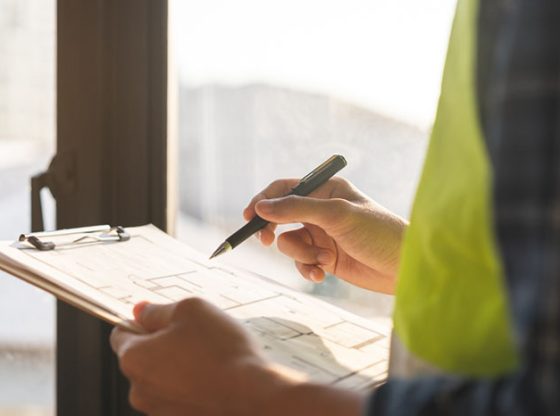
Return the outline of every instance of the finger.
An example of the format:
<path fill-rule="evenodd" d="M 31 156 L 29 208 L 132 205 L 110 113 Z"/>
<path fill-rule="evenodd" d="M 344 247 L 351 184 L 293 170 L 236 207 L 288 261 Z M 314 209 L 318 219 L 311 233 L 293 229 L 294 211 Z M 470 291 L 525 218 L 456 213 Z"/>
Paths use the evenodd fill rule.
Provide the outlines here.
<path fill-rule="evenodd" d="M 275 230 L 277 225 L 273 223 L 269 223 L 269 224 L 255 235 L 260 240 L 262 244 L 266 246 L 270 246 L 274 242 L 275 236 Z M 245 220 L 250 221 L 256 214 L 253 208 L 249 209 L 250 208 L 245 208 L 243 214 Z"/>
<path fill-rule="evenodd" d="M 273 243 L 275 239 L 275 235 L 274 230 L 277 226 L 271 226 L 269 225 L 261 230 L 258 234 L 258 237 L 263 245 L 268 246 L 269 246 Z"/>
<path fill-rule="evenodd" d="M 112 331 L 110 337 L 110 344 L 113 351 L 120 357 L 129 347 L 133 343 L 137 336 L 137 335 L 133 333 L 119 327 L 115 327 Z"/>
<path fill-rule="evenodd" d="M 305 264 L 296 261 L 295 263 L 298 270 L 303 277 L 313 282 L 318 283 L 322 282 L 325 277 L 325 272 L 320 267 L 313 265 Z"/>
<path fill-rule="evenodd" d="M 334 262 L 335 254 L 330 250 L 318 247 L 312 244 L 312 240 L 307 229 L 305 228 L 299 228 L 301 229 L 286 232 L 280 235 L 278 238 L 277 246 L 281 252 L 299 262 L 304 264 L 315 265 L 329 265 Z"/>
<path fill-rule="evenodd" d="M 330 179 L 308 195 L 313 198 L 324 199 L 338 198 L 345 199 L 349 201 L 365 201 L 369 198 L 356 188 L 347 180 L 339 176 L 335 176 Z M 256 213 L 255 206 L 260 200 L 267 199 L 278 198 L 289 195 L 293 188 L 301 181 L 297 179 L 281 179 L 271 183 L 269 186 L 255 196 L 244 210 L 243 214 L 246 220 L 250 220 Z"/>
<path fill-rule="evenodd" d="M 152 393 L 151 395 L 151 390 L 143 387 L 140 383 L 131 382 L 128 398 L 130 403 L 133 408 L 144 413 L 149 414 L 153 411 L 156 405 L 157 401 Z"/>
<path fill-rule="evenodd" d="M 136 320 L 138 320 L 140 315 L 145 307 L 150 303 L 147 301 L 142 301 L 138 303 L 133 307 L 133 314 Z"/>
<path fill-rule="evenodd" d="M 254 207 L 257 202 L 261 200 L 279 197 L 288 195 L 295 186 L 299 183 L 299 179 L 289 178 L 291 179 L 283 179 L 277 180 L 268 185 L 268 186 L 252 198 L 247 207 L 243 210 L 243 214 L 244 218 L 248 221 L 253 218 L 256 214 Z"/>
<path fill-rule="evenodd" d="M 293 195 L 285 197 L 273 199 L 263 200 L 257 203 L 255 208 L 259 216 L 269 221 L 280 224 L 293 223 L 308 223 L 316 225 L 326 230 L 331 229 L 341 224 L 354 207 L 350 202 L 342 199 L 322 199 L 297 196 Z"/>
<path fill-rule="evenodd" d="M 112 332 L 110 338 L 110 345 L 117 356 L 119 360 L 119 366 L 122 373 L 131 380 L 133 379 L 142 378 L 146 368 L 145 361 L 142 357 L 142 350 L 141 345 L 147 340 L 147 335 L 143 334 L 136 334 L 125 330 L 119 327 L 115 327 Z"/>
<path fill-rule="evenodd" d="M 158 304 L 152 304 L 144 302 L 135 306 L 135 317 L 137 322 L 145 329 L 149 332 L 153 332 L 164 328 L 169 324 L 173 316 L 176 305 L 175 303 L 162 305 Z"/>

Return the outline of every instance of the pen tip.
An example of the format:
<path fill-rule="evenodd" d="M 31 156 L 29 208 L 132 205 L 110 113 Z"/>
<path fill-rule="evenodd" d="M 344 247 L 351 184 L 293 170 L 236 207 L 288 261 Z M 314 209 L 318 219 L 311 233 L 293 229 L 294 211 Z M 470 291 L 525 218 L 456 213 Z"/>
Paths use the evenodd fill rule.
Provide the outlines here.
<path fill-rule="evenodd" d="M 209 259 L 211 259 L 220 255 L 232 249 L 232 247 L 229 242 L 225 241 L 227 242 L 222 243 L 212 254 Z"/>

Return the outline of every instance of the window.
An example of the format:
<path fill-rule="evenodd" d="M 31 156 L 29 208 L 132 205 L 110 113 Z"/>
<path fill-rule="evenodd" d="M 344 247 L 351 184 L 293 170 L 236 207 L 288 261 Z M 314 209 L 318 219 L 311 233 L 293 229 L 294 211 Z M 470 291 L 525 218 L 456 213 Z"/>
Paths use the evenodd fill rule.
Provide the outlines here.
<path fill-rule="evenodd" d="M 55 0 L 0 0 L 0 55 L 2 59 L 0 72 L 0 240 L 15 240 L 20 233 L 30 231 L 30 202 L 29 185 L 31 176 L 45 169 L 54 150 L 55 116 Z M 6 274 L 0 272 L 0 378 L 0 414 L 35 415 L 54 415 L 55 379 L 54 373 L 55 319 L 54 298 Z M 53 218 L 54 207 L 45 194 L 46 220 Z M 54 227 L 52 219 L 45 225 Z"/>
<path fill-rule="evenodd" d="M 173 1 L 170 14 L 178 82 L 179 120 L 179 195 L 178 236 L 209 254 L 228 235 L 242 224 L 241 211 L 250 198 L 272 180 L 279 177 L 300 177 L 335 152 L 345 155 L 350 165 L 341 173 L 378 202 L 403 216 L 408 216 L 422 162 L 439 92 L 440 80 L 455 1 L 363 0 L 304 2 L 293 0 L 243 1 L 209 0 L 202 2 Z M 368 293 L 331 278 L 319 286 L 303 282 L 290 262 L 273 249 L 264 249 L 254 241 L 239 248 L 222 260 L 254 269 L 284 282 L 327 298 L 366 315 L 387 315 L 391 308 L 392 298 Z"/>
<path fill-rule="evenodd" d="M 167 147 L 167 0 L 57 0 L 57 162 L 63 174 L 53 176 L 56 193 L 57 228 L 67 228 L 98 224 L 119 224 L 130 226 L 152 223 L 166 230 L 167 184 L 167 160 L 165 156 Z M 120 416 L 137 415 L 128 404 L 128 383 L 118 370 L 117 360 L 110 348 L 108 340 L 112 327 L 62 302 L 57 302 L 57 416 Z"/>

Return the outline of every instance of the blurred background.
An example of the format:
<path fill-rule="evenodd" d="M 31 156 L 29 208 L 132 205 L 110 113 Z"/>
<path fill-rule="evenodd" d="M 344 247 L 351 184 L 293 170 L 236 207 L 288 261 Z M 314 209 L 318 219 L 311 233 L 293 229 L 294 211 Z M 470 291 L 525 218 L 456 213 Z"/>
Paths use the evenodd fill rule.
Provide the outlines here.
<path fill-rule="evenodd" d="M 179 210 L 177 236 L 209 254 L 220 242 L 243 223 L 241 213 L 250 198 L 274 179 L 284 177 L 301 177 L 334 153 L 344 154 L 349 164 L 341 173 L 378 202 L 404 217 L 408 217 L 423 159 L 439 93 L 439 85 L 455 1 L 428 0 L 421 2 L 398 0 L 259 1 L 255 0 L 187 2 L 178 0 L 171 3 L 172 58 L 177 79 L 178 134 Z M 247 267 L 297 288 L 320 296 L 366 316 L 390 316 L 393 297 L 372 294 L 350 286 L 331 277 L 321 285 L 310 284 L 301 278 L 291 263 L 274 248 L 263 248 L 254 239 L 236 250 L 235 254 L 221 257 L 226 262 Z"/>
<path fill-rule="evenodd" d="M 231 232 L 243 224 L 241 211 L 251 197 L 277 177 L 300 177 L 334 153 L 344 154 L 350 165 L 341 173 L 374 199 L 400 215 L 408 217 L 435 110 L 455 0 L 322 0 L 264 0 L 208 0 L 201 2 L 170 0 L 170 96 L 175 105 L 176 126 L 168 126 L 177 132 L 178 204 L 176 236 L 208 254 Z M 0 0 L 0 235 L 0 240 L 12 240 L 30 228 L 29 177 L 46 169 L 55 149 L 56 116 L 55 112 L 56 0 Z M 54 415 L 55 302 L 52 297 L 0 272 L 0 415 Z M 263 248 L 254 239 L 223 259 L 326 299 L 365 316 L 390 316 L 392 297 L 369 294 L 331 278 L 321 285 L 311 285 L 300 278 L 289 260 L 280 255 L 275 248 Z M 47 191 L 42 195 L 47 229 L 54 229 L 55 204 Z"/>

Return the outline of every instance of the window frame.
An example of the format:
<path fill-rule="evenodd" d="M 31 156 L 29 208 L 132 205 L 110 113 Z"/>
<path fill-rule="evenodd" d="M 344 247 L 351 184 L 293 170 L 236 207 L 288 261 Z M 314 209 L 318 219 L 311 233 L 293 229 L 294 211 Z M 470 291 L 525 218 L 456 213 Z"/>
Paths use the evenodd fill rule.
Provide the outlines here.
<path fill-rule="evenodd" d="M 65 173 L 62 179 L 70 184 L 56 194 L 56 219 L 58 229 L 96 224 L 133 226 L 151 223 L 167 231 L 168 178 L 167 147 L 167 74 L 168 0 L 57 0 L 57 155 L 64 158 Z M 62 416 L 125 415 L 138 414 L 128 405 L 128 384 L 118 369 L 118 363 L 107 342 L 112 327 L 61 302 L 57 302 L 57 393 L 57 414 Z"/>

